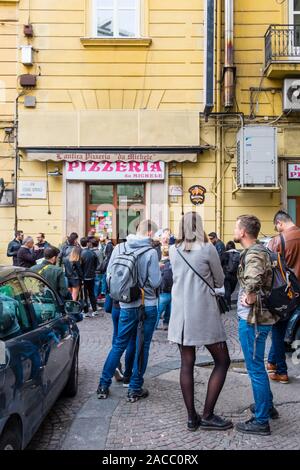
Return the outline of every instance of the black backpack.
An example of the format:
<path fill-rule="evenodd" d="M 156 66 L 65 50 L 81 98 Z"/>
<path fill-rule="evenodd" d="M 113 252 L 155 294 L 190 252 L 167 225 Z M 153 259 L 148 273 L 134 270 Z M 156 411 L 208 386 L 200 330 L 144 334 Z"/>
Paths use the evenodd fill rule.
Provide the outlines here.
<path fill-rule="evenodd" d="M 269 294 L 262 297 L 263 306 L 273 314 L 278 316 L 280 321 L 284 321 L 289 319 L 292 313 L 300 303 L 300 284 L 294 272 L 287 266 L 285 258 L 285 242 L 283 237 L 280 233 L 281 244 L 282 248 L 281 252 L 273 252 L 267 248 L 261 246 L 260 250 L 266 251 L 269 255 L 272 267 L 272 279 L 271 290 Z"/>
<path fill-rule="evenodd" d="M 237 251 L 230 251 L 232 252 L 228 252 L 228 262 L 226 266 L 226 273 L 236 275 L 240 261 L 240 253 Z"/>
<path fill-rule="evenodd" d="M 173 283 L 173 277 L 171 265 L 170 261 L 167 261 L 162 268 L 161 273 L 162 281 L 161 279 L 160 292 L 163 293 L 170 293 L 172 289 Z"/>

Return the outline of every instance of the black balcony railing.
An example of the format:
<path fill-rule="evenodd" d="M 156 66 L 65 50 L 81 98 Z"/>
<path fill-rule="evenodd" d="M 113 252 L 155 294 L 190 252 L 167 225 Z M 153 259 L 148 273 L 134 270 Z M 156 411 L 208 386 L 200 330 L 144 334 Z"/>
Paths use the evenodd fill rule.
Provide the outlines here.
<path fill-rule="evenodd" d="M 265 64 L 266 68 L 271 62 L 296 62 L 300 61 L 300 25 L 270 25 L 265 35 Z"/>

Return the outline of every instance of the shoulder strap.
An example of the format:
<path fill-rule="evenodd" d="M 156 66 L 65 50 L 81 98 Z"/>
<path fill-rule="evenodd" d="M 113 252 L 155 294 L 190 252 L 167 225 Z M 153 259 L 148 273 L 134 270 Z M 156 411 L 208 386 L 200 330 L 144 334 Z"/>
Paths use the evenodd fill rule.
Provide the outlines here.
<path fill-rule="evenodd" d="M 209 287 L 211 291 L 215 294 L 215 291 L 205 279 L 194 269 L 183 255 L 178 248 L 176 249 L 178 253 L 185 262 L 199 278 Z"/>
<path fill-rule="evenodd" d="M 42 268 L 37 271 L 40 276 L 44 271 L 48 269 L 50 265 L 48 264 L 42 267 Z"/>
<path fill-rule="evenodd" d="M 283 236 L 281 232 L 280 234 L 281 246 L 280 254 L 282 257 L 285 263 L 285 241 Z"/>

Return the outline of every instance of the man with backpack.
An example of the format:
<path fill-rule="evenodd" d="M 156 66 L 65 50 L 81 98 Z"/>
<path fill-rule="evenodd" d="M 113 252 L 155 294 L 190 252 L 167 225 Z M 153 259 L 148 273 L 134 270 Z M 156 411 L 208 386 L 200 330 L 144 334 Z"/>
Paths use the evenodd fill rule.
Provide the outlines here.
<path fill-rule="evenodd" d="M 134 402 L 149 395 L 148 390 L 142 388 L 144 381 L 143 377 L 147 366 L 150 345 L 157 318 L 157 292 L 161 279 L 157 252 L 152 245 L 152 238 L 157 228 L 151 220 L 144 220 L 139 224 L 136 235 L 128 235 L 126 243 L 117 244 L 111 256 L 107 271 L 107 281 L 109 292 L 113 300 L 120 302 L 120 312 L 118 332 L 117 336 L 105 362 L 97 391 L 98 399 L 107 399 L 112 379 L 121 357 L 133 335 L 137 336 L 136 349 L 133 370 L 128 389 L 128 402 Z"/>
<path fill-rule="evenodd" d="M 245 359 L 246 366 L 251 382 L 255 402 L 250 408 L 254 415 L 251 419 L 245 422 L 241 422 L 236 425 L 236 430 L 242 433 L 258 435 L 270 435 L 269 418 L 278 418 L 278 413 L 273 404 L 273 397 L 264 363 L 265 347 L 267 338 L 272 326 L 279 319 L 262 305 L 262 296 L 270 294 L 273 276 L 271 260 L 268 252 L 264 246 L 257 241 L 261 226 L 259 219 L 252 215 L 243 215 L 237 218 L 234 234 L 234 241 L 241 244 L 244 249 L 241 255 L 238 276 L 240 287 L 237 310 L 239 321 L 239 337 Z"/>
<path fill-rule="evenodd" d="M 281 210 L 274 215 L 274 225 L 279 235 L 273 238 L 269 243 L 268 248 L 273 251 L 282 253 L 284 255 L 287 266 L 293 270 L 299 282 L 300 282 L 300 229 L 293 222 L 291 217 L 285 212 Z M 270 379 L 286 385 L 289 382 L 285 352 L 285 348 L 284 339 L 289 319 L 288 319 L 275 323 L 272 329 L 272 343 L 268 358 L 267 369 Z M 299 305 L 295 311 L 300 309 Z"/>
<path fill-rule="evenodd" d="M 224 282 L 225 294 L 225 298 L 227 305 L 230 310 L 231 307 L 231 296 L 235 289 L 237 284 L 237 276 L 238 268 L 240 260 L 240 255 L 239 251 L 235 249 L 235 244 L 233 241 L 229 241 L 226 245 L 226 250 L 221 256 L 221 262 L 225 277 Z"/>

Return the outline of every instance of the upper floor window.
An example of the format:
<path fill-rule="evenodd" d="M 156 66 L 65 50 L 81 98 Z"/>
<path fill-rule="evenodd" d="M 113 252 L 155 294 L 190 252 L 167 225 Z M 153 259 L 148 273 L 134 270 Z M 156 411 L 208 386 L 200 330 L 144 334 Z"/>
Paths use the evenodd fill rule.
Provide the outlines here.
<path fill-rule="evenodd" d="M 117 37 L 115 38 L 139 37 L 140 33 L 140 0 L 94 0 L 94 36 L 97 37 Z"/>

